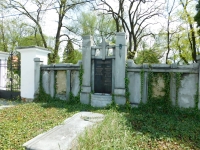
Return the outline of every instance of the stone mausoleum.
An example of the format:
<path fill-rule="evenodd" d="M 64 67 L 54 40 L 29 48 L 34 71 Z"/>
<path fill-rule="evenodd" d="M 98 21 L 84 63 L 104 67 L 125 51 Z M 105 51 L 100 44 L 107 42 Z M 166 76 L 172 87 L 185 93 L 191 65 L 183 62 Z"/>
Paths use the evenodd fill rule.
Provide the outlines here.
<path fill-rule="evenodd" d="M 83 36 L 82 53 L 82 63 L 84 72 L 83 77 L 82 90 L 80 96 L 80 101 L 85 104 L 89 104 L 91 99 L 91 105 L 97 107 L 103 107 L 109 104 L 111 104 L 112 100 L 112 94 L 114 94 L 114 99 L 117 104 L 124 105 L 126 101 L 125 96 L 125 76 L 126 60 L 127 50 L 125 37 L 125 33 L 116 33 L 116 45 L 110 45 L 103 40 L 102 43 L 96 46 L 92 46 L 92 41 L 90 36 Z M 91 98 L 89 97 L 91 93 Z"/>

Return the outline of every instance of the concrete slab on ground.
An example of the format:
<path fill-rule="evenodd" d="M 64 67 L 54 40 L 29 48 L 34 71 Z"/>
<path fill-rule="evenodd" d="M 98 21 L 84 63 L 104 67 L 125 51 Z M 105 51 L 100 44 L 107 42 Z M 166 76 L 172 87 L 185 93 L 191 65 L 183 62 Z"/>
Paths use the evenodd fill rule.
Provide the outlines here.
<path fill-rule="evenodd" d="M 44 133 L 37 136 L 24 144 L 23 145 L 26 149 L 27 150 L 66 150 L 75 149 L 76 145 L 76 140 L 79 135 L 87 128 L 92 126 L 96 123 L 103 120 L 104 119 L 104 115 L 103 114 L 88 112 L 80 112 L 65 120 L 63 124 L 59 125 Z"/>

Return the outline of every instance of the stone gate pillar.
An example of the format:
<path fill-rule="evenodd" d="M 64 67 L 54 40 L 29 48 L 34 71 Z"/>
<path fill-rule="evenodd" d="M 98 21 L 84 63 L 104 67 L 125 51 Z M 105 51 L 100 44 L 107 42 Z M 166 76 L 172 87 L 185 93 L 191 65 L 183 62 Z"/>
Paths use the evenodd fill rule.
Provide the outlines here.
<path fill-rule="evenodd" d="M 35 46 L 31 46 L 29 47 L 20 47 L 16 48 L 21 54 L 21 97 L 29 101 L 33 100 L 38 87 L 39 74 L 40 72 L 38 69 L 39 65 L 42 60 L 43 64 L 47 64 L 48 56 L 47 56 L 50 52 L 50 51 L 44 48 Z"/>
<path fill-rule="evenodd" d="M 5 90 L 6 86 L 7 72 L 7 62 L 9 55 L 9 53 L 5 52 L 0 52 L 0 90 Z"/>
<path fill-rule="evenodd" d="M 114 92 L 115 98 L 114 96 L 115 102 L 116 104 L 123 105 L 126 103 L 125 92 L 125 71 L 126 67 L 127 49 L 125 35 L 125 33 L 119 32 L 117 33 L 116 34 L 116 44 L 115 61 L 115 75 L 114 73 L 115 79 L 115 83 Z"/>
<path fill-rule="evenodd" d="M 90 102 L 91 83 L 91 43 L 92 45 L 91 40 L 91 36 L 83 36 L 82 39 L 83 37 L 82 46 L 82 58 L 83 72 L 84 70 L 83 77 L 81 90 L 80 99 L 81 103 L 85 104 L 89 104 Z"/>

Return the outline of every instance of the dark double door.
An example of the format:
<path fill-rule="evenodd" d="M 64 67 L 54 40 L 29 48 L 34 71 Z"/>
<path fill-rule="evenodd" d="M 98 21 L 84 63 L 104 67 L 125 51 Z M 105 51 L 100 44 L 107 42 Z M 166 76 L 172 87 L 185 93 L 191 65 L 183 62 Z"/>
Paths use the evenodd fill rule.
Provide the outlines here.
<path fill-rule="evenodd" d="M 94 62 L 94 92 L 97 93 L 104 93 L 111 94 L 112 92 L 112 59 L 100 60 L 102 59 L 95 59 Z"/>

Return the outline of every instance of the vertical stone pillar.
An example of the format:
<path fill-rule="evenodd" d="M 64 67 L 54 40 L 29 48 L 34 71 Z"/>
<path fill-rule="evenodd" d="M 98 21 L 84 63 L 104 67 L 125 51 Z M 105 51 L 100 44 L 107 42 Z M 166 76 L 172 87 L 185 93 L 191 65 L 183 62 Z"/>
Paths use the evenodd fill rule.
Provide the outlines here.
<path fill-rule="evenodd" d="M 66 87 L 67 85 L 66 90 L 66 100 L 69 101 L 69 98 L 71 90 L 71 70 L 67 70 L 66 75 Z"/>
<path fill-rule="evenodd" d="M 90 102 L 91 83 L 91 43 L 92 45 L 91 40 L 91 36 L 83 36 L 82 39 L 83 37 L 82 46 L 82 62 L 84 74 L 83 72 L 83 78 L 81 90 L 80 99 L 81 103 L 85 104 L 89 104 Z"/>
<path fill-rule="evenodd" d="M 35 95 L 36 88 L 38 87 L 38 82 L 35 80 L 41 77 L 36 77 L 35 76 L 37 71 L 39 70 L 34 67 L 38 67 L 39 63 L 38 65 L 39 62 L 34 63 L 34 58 L 37 58 L 36 61 L 40 59 L 41 62 L 42 60 L 44 65 L 47 64 L 47 58 L 48 60 L 47 54 L 51 52 L 50 51 L 44 48 L 39 47 L 35 46 L 30 46 L 32 47 L 18 47 L 15 49 L 21 53 L 21 97 L 26 99 L 29 100 L 33 100 Z M 36 75 L 38 76 L 38 74 Z M 37 82 L 37 86 L 36 84 Z"/>
<path fill-rule="evenodd" d="M 50 85 L 49 83 L 50 87 L 50 96 L 53 98 L 55 95 L 55 83 L 56 85 L 55 80 L 55 73 L 54 66 L 53 69 L 50 70 Z M 53 66 L 56 64 L 51 64 L 51 66 Z"/>
<path fill-rule="evenodd" d="M 179 91 L 176 91 L 176 75 L 173 71 L 171 74 L 170 85 L 170 98 L 173 106 L 174 106 L 178 105 L 176 103 L 176 93 Z M 177 64 L 171 64 L 171 68 L 174 69 L 176 69 L 177 68 Z"/>
<path fill-rule="evenodd" d="M 197 57 L 198 65 L 199 63 L 198 72 L 198 109 L 200 109 L 200 55 L 198 55 Z"/>
<path fill-rule="evenodd" d="M 34 82 L 35 80 L 34 87 L 35 85 L 34 90 L 34 95 L 35 93 L 34 98 L 36 94 L 38 94 L 39 87 L 40 77 L 40 63 L 43 61 L 40 61 L 40 58 L 34 58 L 35 65 L 34 68 Z"/>
<path fill-rule="evenodd" d="M 125 33 L 124 33 L 118 32 L 120 33 L 116 33 L 116 41 L 115 58 L 115 75 L 114 73 L 115 79 L 115 85 L 114 90 L 115 98 L 114 96 L 115 102 L 116 104 L 123 105 L 126 103 L 125 92 L 125 73 L 126 65 L 127 49 L 125 35 Z"/>
<path fill-rule="evenodd" d="M 148 72 L 146 71 L 144 71 L 143 87 L 142 91 L 143 89 L 142 94 L 142 101 L 143 103 L 147 103 L 148 97 Z M 145 70 L 149 69 L 149 64 L 143 64 L 143 69 Z"/>
<path fill-rule="evenodd" d="M 5 90 L 6 86 L 7 72 L 7 62 L 9 55 L 9 53 L 5 52 L 0 52 L 0 90 Z"/>

